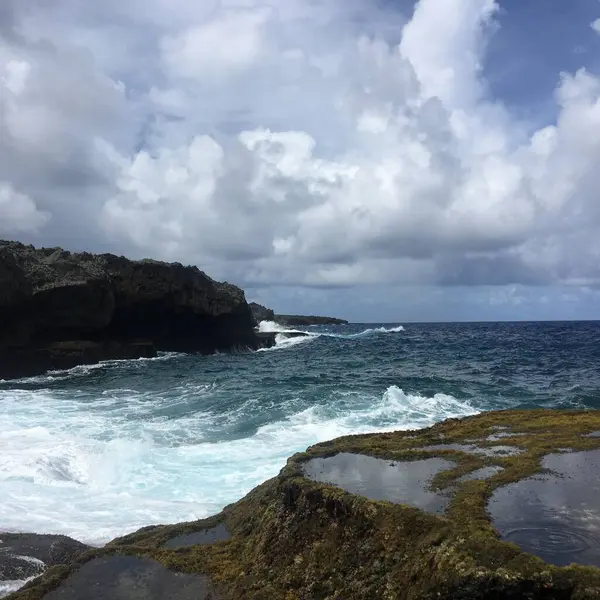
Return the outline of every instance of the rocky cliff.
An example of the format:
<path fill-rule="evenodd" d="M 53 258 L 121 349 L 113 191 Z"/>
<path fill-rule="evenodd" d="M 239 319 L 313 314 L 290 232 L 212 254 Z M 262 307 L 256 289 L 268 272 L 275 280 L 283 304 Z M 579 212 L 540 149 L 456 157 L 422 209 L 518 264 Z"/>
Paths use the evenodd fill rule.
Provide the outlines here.
<path fill-rule="evenodd" d="M 600 411 L 534 410 L 491 412 L 460 420 L 452 419 L 425 430 L 351 436 L 316 445 L 290 458 L 281 473 L 211 519 L 170 526 L 149 527 L 53 568 L 14 595 L 10 600 L 107 600 L 111 598 L 259 600 L 517 600 L 589 600 L 600 598 Z"/>
<path fill-rule="evenodd" d="M 230 284 L 216 282 L 197 268 L 148 260 L 134 261 L 108 254 L 71 253 L 58 248 L 36 248 L 15 242 L 0 241 L 0 378 L 19 377 L 106 359 L 145 357 L 154 356 L 157 350 L 207 353 L 249 348 L 254 349 L 270 341 L 255 335 L 252 315 L 242 290 Z"/>
<path fill-rule="evenodd" d="M 337 325 L 348 324 L 348 321 L 341 319 L 331 317 L 315 316 L 291 315 L 281 315 L 275 314 L 273 310 L 267 308 L 259 304 L 252 302 L 250 306 L 254 319 L 257 324 L 263 321 L 272 321 L 284 326 L 288 326 L 292 327 L 297 326 L 324 325 Z"/>

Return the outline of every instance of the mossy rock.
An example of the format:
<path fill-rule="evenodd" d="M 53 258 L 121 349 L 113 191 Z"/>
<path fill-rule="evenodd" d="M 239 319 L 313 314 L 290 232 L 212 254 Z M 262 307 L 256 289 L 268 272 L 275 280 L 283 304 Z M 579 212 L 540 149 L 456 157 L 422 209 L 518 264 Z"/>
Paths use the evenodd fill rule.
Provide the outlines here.
<path fill-rule="evenodd" d="M 16 600 L 37 600 L 59 585 L 85 562 L 99 556 L 119 554 L 154 559 L 173 571 L 209 575 L 223 599 L 249 600 L 482 599 L 600 599 L 600 568 L 575 564 L 561 567 L 549 564 L 511 543 L 500 540 L 485 507 L 496 489 L 543 472 L 542 457 L 558 451 L 590 451 L 600 449 L 600 438 L 588 435 L 600 430 L 600 411 L 531 410 L 489 412 L 460 420 L 452 419 L 420 431 L 351 436 L 320 444 L 290 458 L 278 477 L 269 480 L 215 517 L 199 522 L 146 528 L 81 557 L 76 563 L 51 570 L 10 598 Z M 305 477 L 304 465 L 313 458 L 332 456 L 342 452 L 356 453 L 403 462 L 435 457 L 452 460 L 456 466 L 441 472 L 431 481 L 431 488 L 449 494 L 449 503 L 444 515 L 434 515 L 406 505 L 372 500 Z M 164 549 L 164 544 L 173 537 L 212 527 L 225 523 L 232 537 L 226 541 L 177 549 Z M 474 453 L 456 449 L 426 450 L 428 446 L 473 445 L 485 449 L 499 444 L 488 437 L 502 431 L 502 444 L 520 448 L 521 453 L 512 455 Z M 463 476 L 492 465 L 498 467 L 488 479 L 468 479 Z"/>

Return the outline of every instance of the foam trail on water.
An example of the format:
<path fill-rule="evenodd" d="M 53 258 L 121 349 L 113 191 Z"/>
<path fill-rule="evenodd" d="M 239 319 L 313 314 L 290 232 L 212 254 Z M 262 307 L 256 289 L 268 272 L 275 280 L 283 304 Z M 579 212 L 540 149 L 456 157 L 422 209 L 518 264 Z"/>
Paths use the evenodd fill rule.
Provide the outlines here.
<path fill-rule="evenodd" d="M 319 334 L 313 332 L 309 332 L 291 328 L 284 326 L 272 321 L 261 321 L 259 324 L 259 332 L 264 333 L 279 333 L 283 334 L 288 333 L 303 333 L 309 336 L 315 336 Z"/>
<path fill-rule="evenodd" d="M 390 328 L 383 327 L 369 328 L 357 333 L 351 333 L 347 334 L 291 329 L 272 321 L 261 321 L 259 324 L 259 331 L 263 333 L 276 333 L 275 346 L 271 348 L 260 349 L 259 352 L 270 351 L 277 349 L 288 348 L 320 337 L 340 339 L 354 339 L 373 334 L 380 334 L 399 333 L 405 331 L 402 325 Z M 288 337 L 289 334 L 294 334 L 299 337 Z"/>
<path fill-rule="evenodd" d="M 142 368 L 149 363 L 167 361 L 179 357 L 185 356 L 185 354 L 176 352 L 159 352 L 156 357 L 142 357 L 135 359 L 119 359 L 103 361 L 94 364 L 86 365 L 79 365 L 69 369 L 59 370 L 52 370 L 43 375 L 10 380 L 11 384 L 25 383 L 30 384 L 42 384 L 74 377 L 84 377 L 95 371 L 113 367 Z M 0 383 L 8 383 L 6 380 L 0 379 Z"/>
<path fill-rule="evenodd" d="M 379 396 L 341 392 L 304 406 L 295 399 L 278 406 L 279 416 L 236 439 L 228 433 L 246 425 L 257 409 L 252 399 L 224 414 L 209 408 L 216 387 L 187 384 L 169 389 L 170 394 L 116 390 L 94 397 L 82 390 L 0 390 L 0 492 L 4 530 L 65 534 L 90 544 L 102 544 L 115 537 L 151 524 L 195 520 L 218 512 L 224 505 L 234 502 L 258 484 L 278 473 L 290 455 L 315 443 L 348 434 L 424 427 L 447 417 L 466 416 L 478 412 L 470 405 L 444 393 L 429 397 L 407 393 L 394 385 Z M 225 430 L 215 436 L 216 422 L 223 421 Z M 206 398 L 206 409 L 198 410 L 198 397 Z"/>
<path fill-rule="evenodd" d="M 316 336 L 310 336 L 288 337 L 283 334 L 277 334 L 275 337 L 275 346 L 268 348 L 262 348 L 256 351 L 259 352 L 269 352 L 275 350 L 279 350 L 296 346 L 315 339 Z"/>

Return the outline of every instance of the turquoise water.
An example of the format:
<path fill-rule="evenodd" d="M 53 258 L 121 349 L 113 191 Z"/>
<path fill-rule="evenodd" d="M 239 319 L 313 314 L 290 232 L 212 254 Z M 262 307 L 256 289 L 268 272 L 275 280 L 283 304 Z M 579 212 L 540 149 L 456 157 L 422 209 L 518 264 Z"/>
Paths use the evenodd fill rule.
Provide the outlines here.
<path fill-rule="evenodd" d="M 169 354 L 155 359 L 111 362 L 30 379 L 0 383 L 0 529 L 66 534 L 99 545 L 114 537 L 152 523 L 166 523 L 199 518 L 213 514 L 280 470 L 288 456 L 311 445 L 343 434 L 424 427 L 448 417 L 460 417 L 491 409 L 519 407 L 600 407 L 600 323 L 523 323 L 519 324 L 359 325 L 307 328 L 308 338 L 285 339 L 279 335 L 277 348 L 254 353 L 203 357 Z"/>

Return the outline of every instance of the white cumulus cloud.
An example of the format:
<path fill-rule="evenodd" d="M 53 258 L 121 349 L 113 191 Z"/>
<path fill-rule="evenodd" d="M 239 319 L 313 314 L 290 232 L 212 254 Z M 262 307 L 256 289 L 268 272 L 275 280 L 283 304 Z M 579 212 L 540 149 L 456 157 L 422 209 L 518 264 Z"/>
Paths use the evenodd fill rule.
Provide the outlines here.
<path fill-rule="evenodd" d="M 1 113 L 0 228 L 5 236 L 38 231 L 31 239 L 197 263 L 214 274 L 250 286 L 306 285 L 318 287 L 370 284 L 600 284 L 600 211 L 596 196 L 600 185 L 600 80 L 585 69 L 556 75 L 556 121 L 536 131 L 491 96 L 483 67 L 488 39 L 496 29 L 497 3 L 493 0 L 420 0 L 411 15 L 372 2 L 280 0 L 169 2 L 162 0 L 84 4 L 69 0 L 54 8 L 38 0 L 5 0 L 0 39 Z"/>

